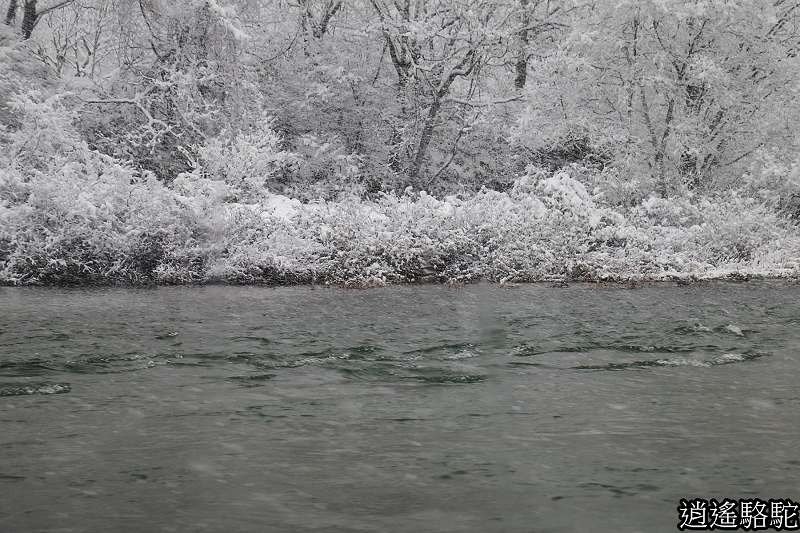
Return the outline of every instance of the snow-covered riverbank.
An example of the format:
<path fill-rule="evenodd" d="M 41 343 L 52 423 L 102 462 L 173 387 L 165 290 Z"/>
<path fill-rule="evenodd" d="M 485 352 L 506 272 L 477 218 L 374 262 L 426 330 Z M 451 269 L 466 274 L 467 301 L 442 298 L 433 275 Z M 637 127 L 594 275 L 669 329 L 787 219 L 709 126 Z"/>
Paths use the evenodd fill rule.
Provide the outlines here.
<path fill-rule="evenodd" d="M 687 200 L 667 200 L 651 197 L 632 207 L 605 206 L 601 195 L 588 193 L 584 185 L 564 171 L 555 175 L 522 178 L 507 192 L 485 190 L 471 196 L 437 199 L 421 191 L 385 195 L 375 200 L 352 199 L 307 203 L 268 193 L 239 202 L 231 186 L 190 174 L 181 176 L 169 186 L 93 155 L 79 164 L 65 166 L 57 173 L 26 178 L 10 175 L 0 185 L 0 283 L 14 285 L 37 284 L 318 283 L 364 286 L 421 281 L 458 282 L 481 279 L 499 282 L 526 282 L 556 280 L 610 281 L 726 278 L 731 276 L 797 277 L 800 273 L 800 232 L 795 222 L 770 207 L 735 193 Z"/>

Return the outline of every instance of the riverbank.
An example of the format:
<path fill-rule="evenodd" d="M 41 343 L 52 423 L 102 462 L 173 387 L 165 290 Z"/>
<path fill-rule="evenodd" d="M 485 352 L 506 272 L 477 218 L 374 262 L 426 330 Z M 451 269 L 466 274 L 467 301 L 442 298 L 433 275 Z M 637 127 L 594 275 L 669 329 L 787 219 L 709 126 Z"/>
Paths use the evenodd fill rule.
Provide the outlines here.
<path fill-rule="evenodd" d="M 631 206 L 610 206 L 565 171 L 549 177 L 525 177 L 506 192 L 484 190 L 476 194 L 436 198 L 423 192 L 390 193 L 375 199 L 343 197 L 338 200 L 305 203 L 279 195 L 265 193 L 245 199 L 235 198 L 226 183 L 185 174 L 167 185 L 149 176 L 141 177 L 121 166 L 113 172 L 66 166 L 61 172 L 22 179 L 11 174 L 0 187 L 0 283 L 5 285 L 164 284 L 222 283 L 237 284 L 331 284 L 357 287 L 420 282 L 462 283 L 478 280 L 506 283 L 549 281 L 635 281 L 776 278 L 800 278 L 800 232 L 795 220 L 769 205 L 733 191 L 711 197 L 667 200 L 650 196 Z"/>

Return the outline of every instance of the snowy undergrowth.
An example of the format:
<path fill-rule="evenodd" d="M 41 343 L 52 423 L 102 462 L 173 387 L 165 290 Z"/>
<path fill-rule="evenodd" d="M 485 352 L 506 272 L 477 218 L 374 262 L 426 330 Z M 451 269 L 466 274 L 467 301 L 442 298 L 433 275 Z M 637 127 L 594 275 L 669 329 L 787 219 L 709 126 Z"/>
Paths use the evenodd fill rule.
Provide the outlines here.
<path fill-rule="evenodd" d="M 800 231 L 792 221 L 767 205 L 735 194 L 690 200 L 667 200 L 651 197 L 632 208 L 608 207 L 565 171 L 552 176 L 535 175 L 522 178 L 507 193 L 485 190 L 469 197 L 437 199 L 423 192 L 390 193 L 376 200 L 353 198 L 307 203 L 264 192 L 242 199 L 234 184 L 187 173 L 168 185 L 94 152 L 85 151 L 79 159 L 54 170 L 24 174 L 6 169 L 0 182 L 0 282 L 7 284 L 126 283 L 328 283 L 362 286 L 421 281 L 458 282 L 482 279 L 504 282 L 525 282 L 560 279 L 602 281 L 723 278 L 729 276 L 800 276 Z"/>

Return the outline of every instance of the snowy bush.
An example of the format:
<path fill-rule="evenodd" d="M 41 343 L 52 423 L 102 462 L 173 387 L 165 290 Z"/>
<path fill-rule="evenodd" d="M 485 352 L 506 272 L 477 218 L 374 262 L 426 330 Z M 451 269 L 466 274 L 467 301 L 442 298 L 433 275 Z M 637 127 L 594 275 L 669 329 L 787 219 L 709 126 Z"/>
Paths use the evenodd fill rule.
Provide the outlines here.
<path fill-rule="evenodd" d="M 297 157 L 295 170 L 292 182 L 286 184 L 280 192 L 305 200 L 324 199 L 331 199 L 354 193 L 364 193 L 359 183 L 361 160 L 357 154 L 347 153 L 343 143 L 335 136 L 324 138 L 311 134 L 304 134 L 295 142 L 294 151 Z"/>
<path fill-rule="evenodd" d="M 688 199 L 678 199 L 674 198 L 668 199 L 660 198 L 654 195 L 650 195 L 640 203 L 634 211 L 640 216 L 645 218 L 655 224 L 663 226 L 690 226 L 701 222 L 701 214 L 698 206 L 693 205 Z"/>
<path fill-rule="evenodd" d="M 782 161 L 773 151 L 761 150 L 741 180 L 741 188 L 743 194 L 759 199 L 767 204 L 778 208 L 793 218 L 800 219 L 800 158 L 790 162 Z"/>
<path fill-rule="evenodd" d="M 185 173 L 168 184 L 116 160 L 78 146 L 65 164 L 42 171 L 5 168 L 0 187 L 0 282 L 18 284 L 75 283 L 330 283 L 360 286 L 423 281 L 460 282 L 478 279 L 511 282 L 571 279 L 584 281 L 721 277 L 734 273 L 784 275 L 800 275 L 800 238 L 795 224 L 766 204 L 731 194 L 682 200 L 650 197 L 634 207 L 610 207 L 597 202 L 582 183 L 565 172 L 528 172 L 505 193 L 486 189 L 472 195 L 437 198 L 422 191 L 385 194 L 371 201 L 354 196 L 305 203 L 264 190 L 243 189 L 239 181 L 228 182 L 226 166 L 216 174 Z"/>
<path fill-rule="evenodd" d="M 284 173 L 291 172 L 298 162 L 297 155 L 281 149 L 281 138 L 271 127 L 271 122 L 265 118 L 253 131 L 241 132 L 231 137 L 223 135 L 208 140 L 206 144 L 198 148 L 199 166 L 197 170 L 203 177 L 224 182 L 228 187 L 235 200 L 244 201 L 253 201 L 269 190 L 274 189 Z"/>
<path fill-rule="evenodd" d="M 4 152 L 0 157 L 0 162 L 3 166 L 21 169 L 26 173 L 35 171 L 48 172 L 51 167 L 57 167 L 72 160 L 85 145 L 72 125 L 73 113 L 63 105 L 64 95 L 47 96 L 37 91 L 30 91 L 11 97 L 7 103 L 9 108 L 19 117 L 19 124 L 11 131 L 0 135 L 0 144 Z"/>
<path fill-rule="evenodd" d="M 170 263 L 185 261 L 183 250 L 193 239 L 194 221 L 190 213 L 173 193 L 149 174 L 140 175 L 127 166 L 95 152 L 85 151 L 78 160 L 47 172 L 35 172 L 23 179 L 12 174 L 0 193 L 0 237 L 7 250 L 2 267 L 2 279 L 12 283 L 91 283 L 156 281 L 158 268 Z"/>

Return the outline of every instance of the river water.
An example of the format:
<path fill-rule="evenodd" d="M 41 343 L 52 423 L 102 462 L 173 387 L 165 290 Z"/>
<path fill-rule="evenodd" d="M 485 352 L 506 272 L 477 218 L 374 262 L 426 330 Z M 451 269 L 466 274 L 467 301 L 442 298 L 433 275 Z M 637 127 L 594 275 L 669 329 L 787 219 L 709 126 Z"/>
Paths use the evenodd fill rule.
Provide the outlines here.
<path fill-rule="evenodd" d="M 0 531 L 97 532 L 223 531 L 228 532 L 674 532 L 679 498 L 797 498 L 800 481 L 800 285 L 784 282 L 648 285 L 635 289 L 577 284 L 569 287 L 472 285 L 461 288 L 422 285 L 371 289 L 212 287 L 137 289 L 0 289 Z"/>

